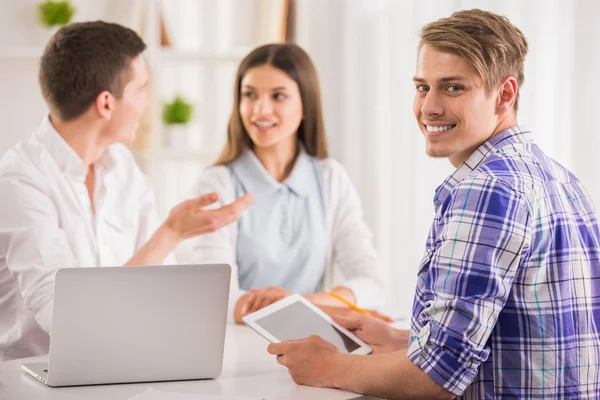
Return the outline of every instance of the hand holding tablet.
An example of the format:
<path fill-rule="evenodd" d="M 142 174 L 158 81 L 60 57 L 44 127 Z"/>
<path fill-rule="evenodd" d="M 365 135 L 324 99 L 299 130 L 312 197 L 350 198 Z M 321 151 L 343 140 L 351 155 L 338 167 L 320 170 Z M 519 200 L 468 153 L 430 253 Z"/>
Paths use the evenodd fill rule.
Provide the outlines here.
<path fill-rule="evenodd" d="M 308 337 L 312 335 L 317 335 L 333 344 L 343 353 L 362 354 L 370 354 L 373 349 L 353 334 L 335 322 L 330 317 L 299 294 L 294 294 L 242 318 L 243 322 L 270 342 L 277 343 L 288 340 L 296 340 Z"/>

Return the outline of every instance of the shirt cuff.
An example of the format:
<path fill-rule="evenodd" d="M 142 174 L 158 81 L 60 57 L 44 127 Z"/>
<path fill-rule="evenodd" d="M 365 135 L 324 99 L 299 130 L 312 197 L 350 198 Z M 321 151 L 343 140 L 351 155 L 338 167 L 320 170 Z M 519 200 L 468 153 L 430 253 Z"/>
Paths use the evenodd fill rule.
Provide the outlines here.
<path fill-rule="evenodd" d="M 168 265 L 166 266 L 174 265 L 178 265 L 177 258 L 175 254 L 175 252 L 170 252 L 165 258 L 162 265 Z"/>
<path fill-rule="evenodd" d="M 475 378 L 479 367 L 488 358 L 489 350 L 483 349 L 478 354 L 465 347 L 464 340 L 458 339 L 447 334 L 430 320 L 416 336 L 412 337 L 408 352 L 408 357 L 412 363 L 421 369 L 434 381 L 448 391 L 457 396 L 461 395 L 468 388 Z"/>
<path fill-rule="evenodd" d="M 354 295 L 356 305 L 362 308 L 367 309 L 376 310 L 384 306 L 384 290 L 382 286 L 377 284 L 373 279 L 365 277 L 359 277 L 344 282 L 336 286 L 347 288 L 352 291 Z"/>
<path fill-rule="evenodd" d="M 46 332 L 50 335 L 51 333 L 52 325 L 53 305 L 53 301 L 49 301 L 46 305 L 44 305 L 40 311 L 39 311 L 35 317 L 38 323 L 42 328 Z"/>

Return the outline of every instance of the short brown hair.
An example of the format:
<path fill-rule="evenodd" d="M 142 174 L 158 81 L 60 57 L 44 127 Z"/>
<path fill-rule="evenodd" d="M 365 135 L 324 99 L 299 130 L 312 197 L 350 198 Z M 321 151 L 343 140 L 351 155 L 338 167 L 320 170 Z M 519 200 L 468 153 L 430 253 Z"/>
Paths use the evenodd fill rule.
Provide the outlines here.
<path fill-rule="evenodd" d="M 515 78 L 520 89 L 524 82 L 524 60 L 528 50 L 527 41 L 522 32 L 505 17 L 494 13 L 477 9 L 456 11 L 449 17 L 440 19 L 424 26 L 421 31 L 419 50 L 426 44 L 457 55 L 464 59 L 474 67 L 480 76 L 487 91 L 491 92 L 494 87 L 510 76 Z M 513 109 L 518 110 L 519 91 Z"/>
<path fill-rule="evenodd" d="M 227 142 L 215 165 L 225 165 L 237 159 L 242 153 L 245 148 L 252 148 L 252 141 L 243 124 L 239 111 L 241 83 L 248 71 L 252 68 L 265 65 L 269 65 L 282 71 L 297 83 L 301 97 L 303 110 L 303 118 L 298 129 L 298 138 L 303 144 L 308 154 L 320 159 L 328 157 L 327 142 L 324 124 L 320 90 L 317 72 L 308 54 L 297 45 L 289 43 L 283 44 L 270 44 L 262 46 L 254 50 L 243 59 L 237 71 L 234 87 L 234 101 L 227 132 Z"/>
<path fill-rule="evenodd" d="M 99 21 L 70 24 L 60 29 L 50 40 L 45 49 L 40 62 L 39 81 L 42 93 L 52 112 L 65 121 L 73 120 L 83 114 L 95 102 L 97 95 L 106 90 L 118 98 L 122 95 L 123 89 L 128 80 L 128 69 L 130 61 L 144 51 L 146 46 L 142 39 L 132 30 L 121 25 Z"/>

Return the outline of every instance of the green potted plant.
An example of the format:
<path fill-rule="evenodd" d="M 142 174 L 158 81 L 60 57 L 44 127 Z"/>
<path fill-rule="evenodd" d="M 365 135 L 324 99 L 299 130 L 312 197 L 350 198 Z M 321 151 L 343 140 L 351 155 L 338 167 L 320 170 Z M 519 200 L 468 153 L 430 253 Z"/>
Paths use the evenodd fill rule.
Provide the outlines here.
<path fill-rule="evenodd" d="M 165 140 L 167 146 L 176 147 L 187 147 L 189 144 L 189 124 L 192 118 L 193 110 L 193 105 L 186 99 L 180 95 L 176 95 L 173 100 L 164 104 L 163 107 L 162 119 L 165 126 Z"/>
<path fill-rule="evenodd" d="M 71 20 L 75 12 L 75 10 L 70 1 L 66 0 L 60 1 L 47 0 L 38 4 L 38 11 L 40 20 L 44 26 L 52 30 L 56 30 L 62 26 L 68 24 Z"/>

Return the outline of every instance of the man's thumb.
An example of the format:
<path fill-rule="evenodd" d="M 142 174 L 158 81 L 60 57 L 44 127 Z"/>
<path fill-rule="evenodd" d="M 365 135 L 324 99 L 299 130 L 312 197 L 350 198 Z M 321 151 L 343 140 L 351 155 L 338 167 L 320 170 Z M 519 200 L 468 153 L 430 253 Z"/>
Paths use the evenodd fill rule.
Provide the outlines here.
<path fill-rule="evenodd" d="M 335 315 L 331 317 L 333 320 L 343 327 L 349 330 L 355 330 L 359 328 L 361 324 L 360 325 L 360 320 L 359 318 L 351 317 L 346 317 L 339 315 Z"/>

